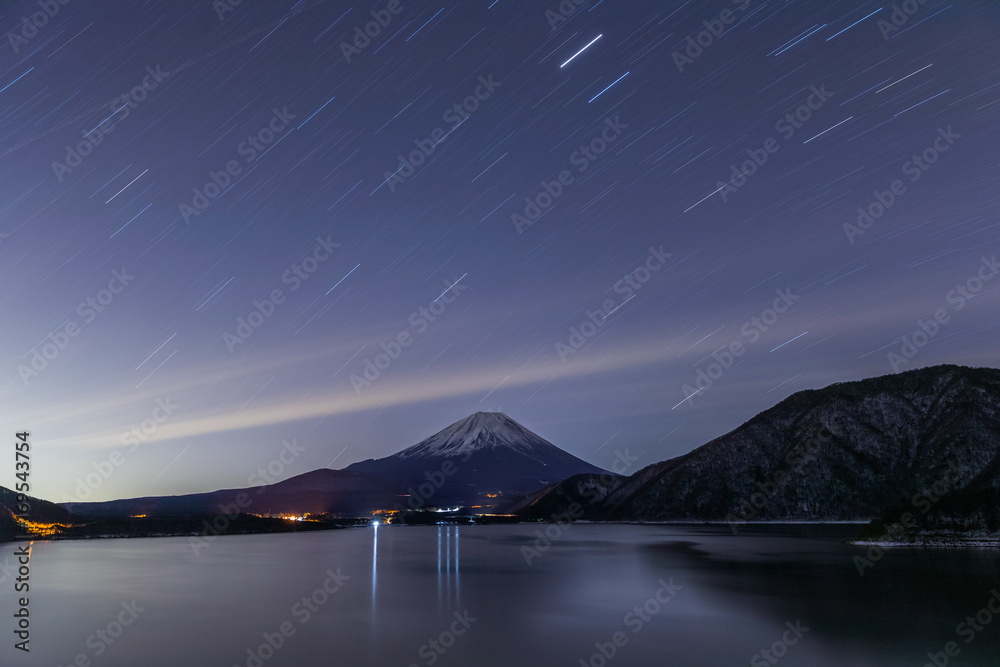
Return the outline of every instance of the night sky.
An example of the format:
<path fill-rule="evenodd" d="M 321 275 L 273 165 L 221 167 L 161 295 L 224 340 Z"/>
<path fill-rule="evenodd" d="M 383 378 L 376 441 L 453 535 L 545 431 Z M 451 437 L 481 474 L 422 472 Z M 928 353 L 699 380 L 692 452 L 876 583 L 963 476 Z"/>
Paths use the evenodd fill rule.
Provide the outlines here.
<path fill-rule="evenodd" d="M 243 486 L 256 470 L 286 453 L 279 478 L 393 453 L 476 411 L 501 410 L 549 441 L 597 465 L 610 466 L 618 449 L 639 456 L 629 470 L 690 451 L 799 390 L 941 363 L 996 367 L 998 333 L 998 149 L 1000 6 L 992 0 L 910 0 L 905 8 L 874 2 L 583 1 L 547 2 L 298 2 L 51 2 L 48 18 L 34 1 L 0 4 L 0 326 L 2 430 L 33 434 L 33 493 L 54 501 L 184 493 Z M 112 473 L 81 495 L 80 481 L 99 468 Z M 13 462 L 0 467 L 0 485 L 14 486 Z"/>

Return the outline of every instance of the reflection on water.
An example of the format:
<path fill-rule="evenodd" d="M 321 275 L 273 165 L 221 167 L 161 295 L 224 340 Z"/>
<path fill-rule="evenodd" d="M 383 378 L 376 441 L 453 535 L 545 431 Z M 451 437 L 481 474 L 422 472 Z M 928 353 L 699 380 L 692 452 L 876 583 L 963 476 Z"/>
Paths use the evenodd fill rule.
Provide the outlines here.
<path fill-rule="evenodd" d="M 245 667 L 298 667 L 332 663 L 356 666 L 517 667 L 597 665 L 746 665 L 781 653 L 781 666 L 923 665 L 953 640 L 961 650 L 952 665 L 994 665 L 1000 650 L 1000 616 L 966 641 L 955 628 L 983 608 L 1000 582 L 1000 555 L 992 551 L 890 551 L 861 577 L 851 558 L 864 551 L 843 543 L 853 527 L 746 528 L 736 537 L 725 527 L 574 525 L 528 565 L 521 549 L 535 544 L 537 526 L 374 526 L 317 533 L 221 537 L 194 557 L 186 538 L 35 542 L 31 564 L 31 654 L 15 654 L 11 642 L 0 643 L 0 665 L 71 665 L 81 654 L 95 666 L 239 665 Z M 9 581 L 0 593 L 0 631 L 8 633 L 16 601 Z M 116 624 L 120 614 L 132 604 L 144 610 L 124 629 Z M 340 588 L 320 590 L 333 574 L 344 575 Z M 664 590 L 672 581 L 679 588 L 666 605 Z M 16 547 L 1 545 L 0 564 Z M 308 615 L 299 613 L 306 602 L 316 606 Z M 275 634 L 285 623 L 289 636 Z"/>
<path fill-rule="evenodd" d="M 438 606 L 439 610 L 453 602 L 456 606 L 460 597 L 459 554 L 459 525 L 438 525 L 437 530 L 437 552 Z M 452 597 L 452 588 L 454 584 L 454 601 Z"/>

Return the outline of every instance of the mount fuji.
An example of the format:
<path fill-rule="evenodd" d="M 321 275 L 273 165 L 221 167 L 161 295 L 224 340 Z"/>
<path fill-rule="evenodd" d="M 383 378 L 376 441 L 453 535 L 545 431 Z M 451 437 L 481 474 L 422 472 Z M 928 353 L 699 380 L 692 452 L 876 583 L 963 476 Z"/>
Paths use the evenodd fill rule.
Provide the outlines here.
<path fill-rule="evenodd" d="M 478 412 L 453 424 L 420 442 L 389 457 L 365 460 L 348 466 L 345 471 L 362 473 L 408 492 L 410 506 L 414 508 L 446 505 L 495 506 L 580 473 L 602 473 L 607 472 L 566 452 L 522 426 L 505 414 L 496 412 Z"/>
<path fill-rule="evenodd" d="M 327 513 L 359 516 L 375 510 L 409 506 L 413 509 L 454 506 L 489 507 L 505 506 L 528 494 L 581 473 L 601 474 L 606 472 L 568 453 L 515 422 L 505 414 L 478 412 L 391 456 L 357 462 L 342 470 L 320 469 L 265 486 L 174 496 L 148 497 L 96 502 L 65 503 L 54 509 L 91 519 L 142 516 L 159 517 L 194 517 L 218 514 L 222 508 L 239 506 L 247 513 L 293 515 Z M 4 523 L 6 490 L 0 487 L 0 536 L 13 527 Z M 253 501 L 248 505 L 236 501 L 242 493 Z"/>

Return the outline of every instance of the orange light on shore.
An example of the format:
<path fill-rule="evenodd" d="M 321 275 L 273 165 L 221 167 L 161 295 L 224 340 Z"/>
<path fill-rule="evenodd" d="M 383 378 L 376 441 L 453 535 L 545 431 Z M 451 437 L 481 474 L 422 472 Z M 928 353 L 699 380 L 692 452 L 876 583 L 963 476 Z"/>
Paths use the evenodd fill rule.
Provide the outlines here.
<path fill-rule="evenodd" d="M 63 524 L 54 523 L 50 524 L 35 522 L 17 518 L 16 521 L 25 531 L 32 535 L 39 536 L 49 536 L 57 534 L 61 530 L 70 527 Z"/>

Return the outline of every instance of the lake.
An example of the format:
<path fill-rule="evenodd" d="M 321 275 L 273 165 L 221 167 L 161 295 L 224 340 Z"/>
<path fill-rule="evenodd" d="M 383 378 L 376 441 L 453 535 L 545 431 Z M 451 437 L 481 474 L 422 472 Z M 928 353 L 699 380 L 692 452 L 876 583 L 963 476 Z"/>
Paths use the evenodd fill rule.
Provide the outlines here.
<path fill-rule="evenodd" d="M 578 523 L 565 529 L 541 524 L 478 526 L 379 526 L 306 533 L 222 537 L 195 550 L 187 537 L 35 542 L 30 563 L 31 654 L 14 650 L 13 544 L 0 544 L 1 665 L 211 666 L 490 666 L 831 665 L 925 665 L 930 652 L 954 665 L 1000 665 L 1000 626 L 987 604 L 1000 611 L 1000 553 L 988 550 L 891 550 L 882 555 L 842 543 L 856 532 L 857 526 L 760 526 L 741 528 L 736 536 L 725 526 L 604 525 Z M 854 556 L 871 557 L 860 576 Z M 548 544 L 538 538 L 547 528 L 556 537 Z"/>

